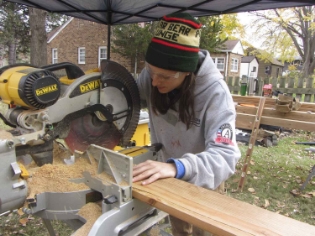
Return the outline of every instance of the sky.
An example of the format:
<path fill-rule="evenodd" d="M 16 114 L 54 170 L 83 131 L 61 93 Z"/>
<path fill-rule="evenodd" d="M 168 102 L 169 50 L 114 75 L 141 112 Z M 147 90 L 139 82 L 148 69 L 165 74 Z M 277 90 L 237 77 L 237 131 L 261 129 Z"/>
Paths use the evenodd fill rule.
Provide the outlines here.
<path fill-rule="evenodd" d="M 245 31 L 246 31 L 246 35 L 244 39 L 243 39 L 251 44 L 255 47 L 258 48 L 262 48 L 262 42 L 263 42 L 259 37 L 255 37 L 255 33 L 254 32 L 250 26 L 250 24 L 255 18 L 256 17 L 246 12 L 243 13 L 238 13 L 238 19 L 239 19 L 241 24 L 244 25 Z"/>

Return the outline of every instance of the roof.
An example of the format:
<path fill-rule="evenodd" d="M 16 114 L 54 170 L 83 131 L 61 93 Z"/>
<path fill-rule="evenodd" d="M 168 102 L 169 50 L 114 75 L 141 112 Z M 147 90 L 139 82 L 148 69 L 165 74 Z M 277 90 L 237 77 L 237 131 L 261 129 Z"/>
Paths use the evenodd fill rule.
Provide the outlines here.
<path fill-rule="evenodd" d="M 147 0 L 74 0 L 6 0 L 6 1 L 18 3 L 52 12 L 63 14 L 82 19 L 104 24 L 113 25 L 131 23 L 145 22 L 158 20 L 164 15 L 179 11 L 189 13 L 194 16 L 207 16 L 242 12 L 280 8 L 294 7 L 315 5 L 315 0 L 228 0 Z"/>
<path fill-rule="evenodd" d="M 240 40 L 227 40 L 224 44 L 224 51 L 232 51 Z"/>
<path fill-rule="evenodd" d="M 269 63 L 273 65 L 282 66 L 283 68 L 284 64 L 276 59 L 270 59 L 272 60 L 266 59 L 262 59 L 264 60 L 259 60 L 257 61 L 261 62 L 265 64 L 269 64 Z"/>
<path fill-rule="evenodd" d="M 254 56 L 244 56 L 243 58 L 242 56 L 241 63 L 249 63 L 253 61 L 253 60 L 257 58 Z"/>
<path fill-rule="evenodd" d="M 47 43 L 50 43 L 64 28 L 74 19 L 72 18 L 74 17 L 70 18 L 67 22 L 60 26 L 56 28 L 47 34 Z"/>
<path fill-rule="evenodd" d="M 272 59 L 270 62 L 271 64 L 280 66 L 284 66 L 285 65 L 281 62 L 275 59 Z"/>

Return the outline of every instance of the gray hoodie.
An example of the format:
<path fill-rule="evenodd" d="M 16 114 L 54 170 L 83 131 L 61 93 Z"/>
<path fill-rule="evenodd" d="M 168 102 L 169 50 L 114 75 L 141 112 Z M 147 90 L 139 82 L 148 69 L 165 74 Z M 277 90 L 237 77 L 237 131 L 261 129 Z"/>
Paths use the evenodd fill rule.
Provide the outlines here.
<path fill-rule="evenodd" d="M 151 91 L 151 79 L 146 69 L 142 71 L 137 81 L 142 101 L 146 104 L 149 112 L 151 136 L 151 143 L 161 143 L 163 146 L 159 154 L 160 161 L 166 162 L 170 158 L 175 158 L 182 162 L 185 168 L 185 174 L 182 179 L 199 186 L 211 189 L 215 189 L 224 181 L 234 174 L 236 164 L 240 157 L 240 152 L 237 145 L 235 137 L 235 124 L 236 114 L 233 100 L 228 88 L 221 74 L 214 64 L 208 51 L 203 50 L 199 52 L 199 69 L 196 74 L 195 97 L 195 119 L 192 126 L 187 130 L 185 124 L 179 120 L 178 111 L 170 110 L 164 115 L 156 115 L 152 110 L 150 97 Z"/>

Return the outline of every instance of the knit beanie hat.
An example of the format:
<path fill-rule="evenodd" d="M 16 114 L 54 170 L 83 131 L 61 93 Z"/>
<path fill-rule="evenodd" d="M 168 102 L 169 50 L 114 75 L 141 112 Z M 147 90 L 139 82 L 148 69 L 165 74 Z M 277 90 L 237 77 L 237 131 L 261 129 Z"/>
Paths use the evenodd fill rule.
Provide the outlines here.
<path fill-rule="evenodd" d="M 195 19 L 189 13 L 173 13 L 165 16 L 159 21 L 158 26 L 150 43 L 146 55 L 146 61 L 152 65 L 164 69 L 185 72 L 193 72 L 197 69 L 199 47 L 201 32 L 201 28 L 202 24 Z"/>

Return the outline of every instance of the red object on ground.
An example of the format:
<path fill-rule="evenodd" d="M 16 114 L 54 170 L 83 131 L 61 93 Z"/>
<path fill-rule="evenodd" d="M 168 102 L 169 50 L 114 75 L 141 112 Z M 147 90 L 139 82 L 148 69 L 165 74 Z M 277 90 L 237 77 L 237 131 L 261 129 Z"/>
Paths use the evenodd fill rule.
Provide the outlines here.
<path fill-rule="evenodd" d="M 266 97 L 272 97 L 272 84 L 265 84 L 263 87 L 263 95 Z"/>

